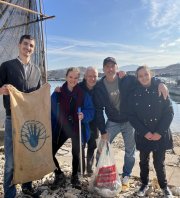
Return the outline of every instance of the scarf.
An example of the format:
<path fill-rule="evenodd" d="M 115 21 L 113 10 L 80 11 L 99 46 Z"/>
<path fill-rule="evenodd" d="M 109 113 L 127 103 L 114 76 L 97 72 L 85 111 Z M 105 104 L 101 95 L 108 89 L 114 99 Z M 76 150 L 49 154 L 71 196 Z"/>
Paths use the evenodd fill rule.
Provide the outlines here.
<path fill-rule="evenodd" d="M 83 92 L 79 86 L 80 85 L 76 85 L 73 89 L 72 91 L 69 91 L 67 87 L 67 82 L 65 82 L 62 87 L 61 89 L 60 98 L 60 110 L 61 108 L 60 117 L 62 125 L 69 125 L 72 130 L 72 131 L 76 133 L 76 134 L 79 133 L 79 128 L 78 112 L 78 108 L 83 106 L 83 101 L 84 99 Z"/>

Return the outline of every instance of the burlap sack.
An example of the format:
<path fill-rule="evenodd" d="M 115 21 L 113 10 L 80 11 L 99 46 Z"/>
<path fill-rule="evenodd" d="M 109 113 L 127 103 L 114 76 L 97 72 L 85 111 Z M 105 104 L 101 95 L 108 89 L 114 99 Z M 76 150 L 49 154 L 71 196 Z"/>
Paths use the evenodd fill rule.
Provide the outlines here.
<path fill-rule="evenodd" d="M 14 163 L 14 167 L 13 184 L 23 183 L 39 179 L 45 175 L 53 171 L 55 167 L 52 156 L 52 145 L 50 109 L 50 85 L 47 83 L 38 90 L 30 93 L 22 93 L 12 86 L 8 87 L 10 94 L 11 107 L 12 119 L 13 147 Z"/>

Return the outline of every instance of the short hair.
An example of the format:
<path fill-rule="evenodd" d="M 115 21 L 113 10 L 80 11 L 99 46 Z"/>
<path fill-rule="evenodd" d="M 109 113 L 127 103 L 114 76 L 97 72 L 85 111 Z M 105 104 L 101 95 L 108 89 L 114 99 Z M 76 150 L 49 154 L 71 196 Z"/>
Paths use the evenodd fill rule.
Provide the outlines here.
<path fill-rule="evenodd" d="M 24 39 L 34 40 L 35 41 L 34 37 L 30 35 L 22 35 L 19 41 L 19 45 L 20 44 L 22 43 Z"/>
<path fill-rule="evenodd" d="M 152 72 L 149 67 L 145 64 L 146 65 L 139 66 L 136 71 L 136 77 L 138 77 L 138 74 L 139 70 L 144 69 L 145 69 L 150 72 L 151 76 L 152 74 Z"/>
<path fill-rule="evenodd" d="M 84 76 L 85 75 L 87 75 L 88 71 L 95 71 L 98 75 L 98 71 L 96 67 L 90 66 L 86 68 Z"/>
<path fill-rule="evenodd" d="M 80 77 L 80 69 L 76 67 L 71 67 L 67 69 L 66 76 L 67 78 L 67 76 L 69 73 L 69 72 L 73 71 L 77 72 Z"/>

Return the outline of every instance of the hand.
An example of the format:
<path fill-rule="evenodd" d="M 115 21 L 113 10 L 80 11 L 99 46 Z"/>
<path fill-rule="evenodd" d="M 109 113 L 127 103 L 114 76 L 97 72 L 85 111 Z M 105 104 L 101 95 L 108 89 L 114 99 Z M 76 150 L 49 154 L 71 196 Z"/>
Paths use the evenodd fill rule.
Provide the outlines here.
<path fill-rule="evenodd" d="M 151 139 L 151 140 L 156 141 L 160 140 L 161 139 L 161 135 L 157 133 L 154 133 Z"/>
<path fill-rule="evenodd" d="M 163 98 L 166 100 L 169 94 L 169 91 L 166 85 L 162 83 L 160 83 L 158 87 L 159 96 L 163 95 Z"/>
<path fill-rule="evenodd" d="M 9 95 L 9 90 L 7 88 L 8 85 L 3 85 L 0 89 L 0 96 L 1 94 L 5 95 Z"/>
<path fill-rule="evenodd" d="M 59 86 L 55 88 L 54 92 L 61 92 L 61 86 L 60 88 Z"/>
<path fill-rule="evenodd" d="M 124 78 L 126 76 L 126 72 L 124 71 L 120 71 L 116 74 L 118 74 L 119 78 Z"/>
<path fill-rule="evenodd" d="M 151 132 L 147 132 L 149 133 L 146 133 L 144 137 L 148 140 L 153 140 L 151 139 L 153 135 Z"/>
<path fill-rule="evenodd" d="M 81 120 L 84 118 L 84 114 L 81 112 L 79 112 L 78 115 L 78 119 Z"/>
<path fill-rule="evenodd" d="M 103 147 L 106 142 L 107 144 L 108 139 L 109 141 L 109 136 L 107 132 L 106 133 L 101 135 L 101 138 L 98 144 L 98 150 L 97 148 L 98 154 L 101 154 L 102 150 Z"/>
<path fill-rule="evenodd" d="M 101 135 L 101 139 L 104 141 L 108 141 L 109 137 L 108 133 L 103 134 Z"/>

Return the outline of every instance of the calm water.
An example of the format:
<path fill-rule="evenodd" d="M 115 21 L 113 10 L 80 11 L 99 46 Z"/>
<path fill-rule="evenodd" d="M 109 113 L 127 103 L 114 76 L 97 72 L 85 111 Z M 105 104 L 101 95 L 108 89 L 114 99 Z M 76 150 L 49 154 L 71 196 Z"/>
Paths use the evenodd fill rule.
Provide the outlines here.
<path fill-rule="evenodd" d="M 180 132 L 180 97 L 178 96 L 171 96 L 173 106 L 175 115 L 174 116 L 174 117 L 173 121 L 171 125 L 171 130 L 174 132 Z M 51 87 L 51 93 L 52 93 L 56 86 L 61 85 L 64 83 L 61 81 L 50 81 Z"/>

